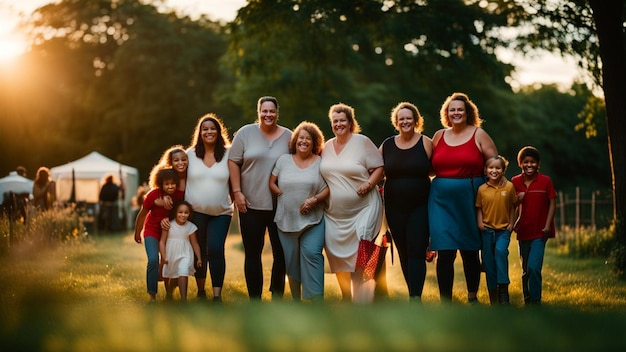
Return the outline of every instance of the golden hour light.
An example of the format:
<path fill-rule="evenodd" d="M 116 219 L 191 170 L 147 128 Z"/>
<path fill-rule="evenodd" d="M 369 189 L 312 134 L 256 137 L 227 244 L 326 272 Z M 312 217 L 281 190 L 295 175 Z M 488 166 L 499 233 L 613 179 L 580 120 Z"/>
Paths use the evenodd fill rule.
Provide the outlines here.
<path fill-rule="evenodd" d="M 2 35 L 0 38 L 0 62 L 9 62 L 14 60 L 24 53 L 26 46 L 25 41 L 13 37 Z"/>

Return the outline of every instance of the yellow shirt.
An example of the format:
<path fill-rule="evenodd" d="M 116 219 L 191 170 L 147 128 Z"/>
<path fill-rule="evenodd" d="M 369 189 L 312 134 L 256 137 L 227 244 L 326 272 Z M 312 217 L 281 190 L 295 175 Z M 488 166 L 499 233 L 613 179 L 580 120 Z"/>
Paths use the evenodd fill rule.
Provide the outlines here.
<path fill-rule="evenodd" d="M 503 186 L 494 186 L 488 183 L 482 184 L 479 188 L 477 194 L 475 206 L 482 209 L 483 218 L 483 222 L 486 227 L 496 230 L 502 230 L 507 228 L 515 219 L 510 219 L 511 211 L 514 209 L 517 198 L 514 186 L 508 179 Z"/>

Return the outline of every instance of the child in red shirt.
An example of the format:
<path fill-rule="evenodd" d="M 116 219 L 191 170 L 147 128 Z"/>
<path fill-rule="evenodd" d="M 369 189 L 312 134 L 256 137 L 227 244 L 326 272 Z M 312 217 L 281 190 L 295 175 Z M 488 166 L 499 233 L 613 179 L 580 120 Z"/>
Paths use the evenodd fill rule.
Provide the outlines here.
<path fill-rule="evenodd" d="M 546 242 L 550 238 L 555 238 L 554 218 L 556 205 L 556 193 L 551 178 L 538 172 L 540 165 L 540 156 L 538 150 L 530 145 L 521 149 L 518 154 L 518 162 L 522 171 L 520 175 L 513 177 L 511 181 L 515 187 L 520 205 L 519 210 L 519 216 L 516 222 L 515 229 L 517 236 L 522 267 L 522 285 L 525 304 L 540 304 L 542 291 L 542 268 Z"/>
<path fill-rule="evenodd" d="M 147 288 L 151 303 L 156 301 L 156 297 L 159 277 L 159 243 L 162 231 L 161 225 L 161 221 L 169 216 L 169 210 L 154 203 L 157 199 L 161 199 L 165 196 L 171 197 L 173 201 L 182 201 L 184 197 L 184 193 L 176 188 L 180 179 L 178 173 L 172 169 L 160 169 L 157 173 L 151 185 L 152 189 L 147 193 L 144 200 L 140 211 L 137 217 L 135 227 L 135 240 L 138 244 L 142 244 L 142 231 L 148 260 L 146 272 Z"/>

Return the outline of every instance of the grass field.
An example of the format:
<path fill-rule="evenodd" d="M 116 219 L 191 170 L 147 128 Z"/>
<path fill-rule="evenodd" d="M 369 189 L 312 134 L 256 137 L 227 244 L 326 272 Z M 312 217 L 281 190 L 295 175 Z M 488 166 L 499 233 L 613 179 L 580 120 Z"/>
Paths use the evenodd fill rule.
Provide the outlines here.
<path fill-rule="evenodd" d="M 145 289 L 145 252 L 143 246 L 134 243 L 131 232 L 111 235 L 92 236 L 91 240 L 50 249 L 34 245 L 14 247 L 0 258 L 0 344 L 12 351 L 261 351 L 602 351 L 623 351 L 626 346 L 626 283 L 616 280 L 602 259 L 574 259 L 557 255 L 554 249 L 548 249 L 544 267 L 544 304 L 540 307 L 524 308 L 520 290 L 520 272 L 515 239 L 511 245 L 510 264 L 512 305 L 508 307 L 489 307 L 483 276 L 479 298 L 483 304 L 476 306 L 466 304 L 464 279 L 458 257 L 454 303 L 439 303 L 434 263 L 429 264 L 422 304 L 409 302 L 398 262 L 392 265 L 388 256 L 388 298 L 370 305 L 342 304 L 334 274 L 326 274 L 326 301 L 325 305 L 293 304 L 287 292 L 284 301 L 270 302 L 269 292 L 264 293 L 262 302 L 248 302 L 243 274 L 243 255 L 238 234 L 230 235 L 227 242 L 227 272 L 223 295 L 224 303 L 220 305 L 195 299 L 196 286 L 192 279 L 190 286 L 190 301 L 186 304 L 163 301 L 163 287 L 161 283 L 158 304 L 148 304 Z M 271 258 L 267 249 L 264 258 L 267 290 Z"/>

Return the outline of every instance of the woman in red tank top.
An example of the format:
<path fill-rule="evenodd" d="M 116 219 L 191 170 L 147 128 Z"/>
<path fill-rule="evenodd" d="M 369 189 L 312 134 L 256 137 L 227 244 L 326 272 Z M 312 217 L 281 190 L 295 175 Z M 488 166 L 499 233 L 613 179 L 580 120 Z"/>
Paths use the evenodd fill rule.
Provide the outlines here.
<path fill-rule="evenodd" d="M 433 137 L 432 165 L 435 176 L 432 182 L 429 197 L 429 224 L 431 240 L 431 249 L 438 251 L 437 274 L 440 296 L 443 299 L 451 300 L 454 277 L 454 266 L 457 250 L 460 250 L 466 279 L 468 300 L 471 304 L 478 302 L 476 298 L 480 280 L 480 268 L 479 251 L 481 247 L 481 237 L 477 226 L 474 202 L 477 189 L 484 181 L 483 161 L 498 154 L 495 144 L 489 135 L 480 127 L 482 123 L 477 106 L 463 93 L 454 93 L 446 99 L 441 108 L 440 113 L 441 122 L 444 128 L 436 132 Z"/>

